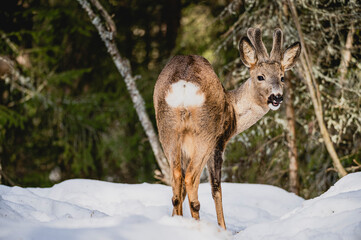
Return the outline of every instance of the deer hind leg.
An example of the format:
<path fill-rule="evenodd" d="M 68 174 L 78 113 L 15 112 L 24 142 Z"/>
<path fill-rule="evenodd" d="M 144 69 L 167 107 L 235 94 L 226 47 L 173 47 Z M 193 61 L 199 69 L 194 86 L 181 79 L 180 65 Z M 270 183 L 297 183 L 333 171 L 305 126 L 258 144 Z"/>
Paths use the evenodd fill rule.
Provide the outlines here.
<path fill-rule="evenodd" d="M 186 191 L 188 195 L 189 204 L 192 217 L 198 220 L 199 216 L 200 204 L 198 200 L 198 190 L 200 178 L 198 171 L 197 170 L 199 169 L 194 169 L 194 171 L 192 171 L 193 170 L 192 163 L 190 163 L 189 168 L 188 166 L 187 171 L 185 177 L 185 185 Z M 190 169 L 192 170 L 188 171 Z"/>
<path fill-rule="evenodd" d="M 198 200 L 198 189 L 200 181 L 200 176 L 203 169 L 206 161 L 209 157 L 207 152 L 203 153 L 205 154 L 197 154 L 197 152 L 193 158 L 192 157 L 188 165 L 185 175 L 185 185 L 186 191 L 188 195 L 189 204 L 191 212 L 192 217 L 198 220 L 199 218 L 200 203 Z"/>
<path fill-rule="evenodd" d="M 184 178 L 182 173 L 181 162 L 181 153 L 180 146 L 178 143 L 176 147 L 174 150 L 175 152 L 174 157 L 171 161 L 172 178 L 172 182 L 173 198 L 172 196 L 173 211 L 172 216 L 177 215 L 183 215 L 182 204 L 184 200 Z"/>
<path fill-rule="evenodd" d="M 207 165 L 209 173 L 209 177 L 212 191 L 212 196 L 214 200 L 216 211 L 218 224 L 224 229 L 226 229 L 226 228 L 223 211 L 222 200 L 221 179 L 221 169 L 223 160 L 222 157 L 222 151 L 216 150 L 213 157 L 208 161 Z"/>

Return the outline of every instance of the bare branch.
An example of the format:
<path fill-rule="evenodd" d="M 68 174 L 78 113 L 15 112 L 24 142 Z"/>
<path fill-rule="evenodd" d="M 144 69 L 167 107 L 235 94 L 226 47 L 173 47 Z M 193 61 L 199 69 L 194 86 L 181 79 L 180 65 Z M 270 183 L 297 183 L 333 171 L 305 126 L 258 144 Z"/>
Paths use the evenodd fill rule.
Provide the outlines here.
<path fill-rule="evenodd" d="M 340 75 L 340 79 L 341 83 L 344 83 L 345 81 L 345 77 L 347 73 L 347 69 L 349 65 L 351 58 L 351 51 L 353 43 L 353 36 L 355 32 L 354 24 L 351 24 L 350 30 L 349 31 L 347 35 L 346 44 L 345 42 L 345 47 L 341 52 L 341 63 L 339 69 Z"/>
<path fill-rule="evenodd" d="M 241 8 L 244 4 L 244 1 L 242 0 L 234 0 L 224 8 L 223 11 L 219 14 L 218 19 L 223 20 L 231 15 L 235 15 L 239 13 Z"/>
<path fill-rule="evenodd" d="M 108 13 L 103 7 L 97 0 L 90 0 L 93 5 L 97 8 L 105 20 L 109 31 L 113 33 L 114 34 L 113 36 L 117 35 L 116 34 L 116 26 L 113 20 Z"/>
<path fill-rule="evenodd" d="M 20 72 L 16 67 L 16 64 L 11 60 L 6 57 L 2 56 L 0 56 L 0 79 L 2 79 L 8 84 L 10 84 L 12 90 L 14 88 L 26 96 L 23 97 L 19 100 L 17 102 L 13 101 L 8 104 L 8 107 L 12 107 L 16 104 L 19 103 L 23 103 L 29 100 L 40 93 L 44 86 L 44 84 L 39 85 L 36 89 L 32 83 L 31 78 L 23 76 Z"/>
<path fill-rule="evenodd" d="M 90 0 L 92 4 L 96 7 L 103 17 L 103 20 L 97 15 L 93 11 L 90 3 L 86 0 L 78 0 L 79 3 L 87 13 L 91 21 L 96 28 L 107 49 L 113 60 L 113 61 L 124 80 L 128 91 L 132 100 L 140 121 L 150 142 L 154 154 L 157 162 L 161 170 L 162 174 L 156 174 L 156 178 L 159 179 L 163 177 L 162 181 L 167 184 L 170 184 L 170 174 L 169 165 L 165 157 L 157 136 L 147 113 L 146 113 L 144 101 L 135 83 L 136 77 L 132 75 L 131 67 L 128 59 L 122 58 L 115 43 L 116 29 L 114 23 L 109 15 L 99 2 L 98 0 Z M 104 20 L 109 29 L 108 31 L 104 25 Z"/>
<path fill-rule="evenodd" d="M 301 44 L 303 49 L 300 58 L 302 67 L 302 71 L 306 81 L 311 97 L 315 111 L 316 116 L 320 129 L 322 135 L 327 149 L 333 161 L 334 166 L 341 177 L 342 177 L 348 174 L 343 167 L 339 159 L 332 142 L 328 131 L 324 122 L 323 115 L 322 104 L 320 94 L 317 83 L 313 75 L 312 70 L 312 66 L 304 39 L 297 13 L 296 9 L 292 0 L 288 0 L 288 4 L 290 8 L 293 18 L 295 24 L 298 32 Z"/>

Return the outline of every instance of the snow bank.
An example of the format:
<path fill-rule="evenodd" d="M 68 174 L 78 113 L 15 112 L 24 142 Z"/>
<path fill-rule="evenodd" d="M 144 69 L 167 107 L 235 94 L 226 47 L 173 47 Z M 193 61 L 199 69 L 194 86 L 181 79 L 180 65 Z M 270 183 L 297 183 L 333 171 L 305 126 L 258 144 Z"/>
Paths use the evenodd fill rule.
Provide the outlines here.
<path fill-rule="evenodd" d="M 301 206 L 286 214 L 279 219 L 264 223 L 252 225 L 244 231 L 236 235 L 235 239 L 239 240 L 244 239 L 251 240 L 255 239 L 259 240 L 262 239 L 273 240 L 291 239 L 340 240 L 361 240 L 361 172 L 358 173 L 350 174 L 340 180 L 325 193 L 318 197 L 310 200 L 304 201 Z"/>
<path fill-rule="evenodd" d="M 191 219 L 187 201 L 183 204 L 185 217 L 170 217 L 172 211 L 171 198 L 172 193 L 170 187 L 154 184 L 118 184 L 92 180 L 69 180 L 56 185 L 50 188 L 27 188 L 0 186 L 0 239 L 105 239 L 183 239 L 299 239 L 361 239 L 361 173 L 347 175 L 326 193 L 317 198 L 306 201 L 279 188 L 267 185 L 222 183 L 225 219 L 229 231 L 224 231 L 217 226 L 215 210 L 209 184 L 201 184 L 199 190 L 200 209 L 201 222 Z"/>

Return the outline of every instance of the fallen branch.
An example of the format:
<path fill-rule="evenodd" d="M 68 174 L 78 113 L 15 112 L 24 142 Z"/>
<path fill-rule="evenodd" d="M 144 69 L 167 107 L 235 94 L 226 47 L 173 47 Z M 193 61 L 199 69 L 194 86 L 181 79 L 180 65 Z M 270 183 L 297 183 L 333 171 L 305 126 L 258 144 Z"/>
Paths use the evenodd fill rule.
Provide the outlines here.
<path fill-rule="evenodd" d="M 20 186 L 18 185 L 13 181 L 3 172 L 2 168 L 0 168 L 0 184 L 2 184 L 1 179 L 2 178 L 4 178 L 10 185 L 11 186 L 17 186 L 15 185 Z"/>

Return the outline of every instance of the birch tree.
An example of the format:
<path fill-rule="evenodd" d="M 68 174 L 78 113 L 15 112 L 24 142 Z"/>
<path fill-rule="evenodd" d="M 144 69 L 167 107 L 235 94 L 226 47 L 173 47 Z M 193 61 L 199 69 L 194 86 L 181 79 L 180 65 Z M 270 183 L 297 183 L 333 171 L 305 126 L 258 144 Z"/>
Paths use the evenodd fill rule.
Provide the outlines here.
<path fill-rule="evenodd" d="M 136 86 L 136 80 L 140 78 L 139 76 L 133 76 L 129 60 L 122 57 L 115 43 L 116 34 L 116 27 L 112 19 L 108 13 L 103 7 L 98 0 L 78 0 L 79 3 L 87 13 L 92 23 L 96 28 L 110 55 L 117 69 L 123 78 L 137 114 L 150 143 L 157 162 L 160 168 L 160 172 L 155 172 L 155 177 L 167 184 L 170 184 L 170 173 L 169 166 L 161 147 L 158 138 L 147 113 L 146 113 L 144 100 Z M 101 16 L 98 15 L 94 12 L 93 7 L 99 12 Z"/>

